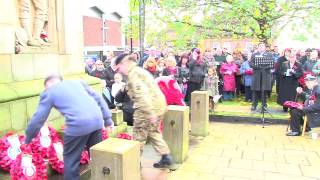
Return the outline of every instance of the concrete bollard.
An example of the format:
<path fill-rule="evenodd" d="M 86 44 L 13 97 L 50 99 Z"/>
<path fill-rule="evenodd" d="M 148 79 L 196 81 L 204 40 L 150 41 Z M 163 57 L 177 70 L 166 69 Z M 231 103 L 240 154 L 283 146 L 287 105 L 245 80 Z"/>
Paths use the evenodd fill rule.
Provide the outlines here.
<path fill-rule="evenodd" d="M 118 109 L 114 109 L 110 111 L 112 112 L 112 119 L 114 123 L 115 127 L 116 126 L 120 125 L 123 121 L 123 111 Z"/>
<path fill-rule="evenodd" d="M 206 136 L 208 135 L 209 121 L 209 97 L 207 92 L 205 91 L 194 91 L 191 95 L 191 134 L 195 136 Z"/>
<path fill-rule="evenodd" d="M 140 180 L 140 143 L 136 141 L 131 140 L 127 140 L 115 138 L 108 138 L 102 142 L 95 145 L 90 149 L 91 155 L 91 179 L 94 180 Z"/>
<path fill-rule="evenodd" d="M 176 163 L 182 163 L 185 159 L 187 156 L 189 149 L 189 107 L 187 106 L 179 106 L 171 105 L 167 108 L 168 110 L 165 115 L 164 120 L 163 136 L 169 147 L 170 148 L 173 159 Z"/>

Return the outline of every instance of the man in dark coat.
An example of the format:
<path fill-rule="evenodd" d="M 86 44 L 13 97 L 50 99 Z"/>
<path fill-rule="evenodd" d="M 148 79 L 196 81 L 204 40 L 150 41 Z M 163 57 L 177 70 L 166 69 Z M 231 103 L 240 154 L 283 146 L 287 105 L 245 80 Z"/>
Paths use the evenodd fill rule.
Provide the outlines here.
<path fill-rule="evenodd" d="M 271 70 L 272 66 L 267 65 L 263 66 L 257 65 L 256 62 L 257 62 L 259 58 L 265 58 L 270 59 L 270 63 L 273 64 L 273 57 L 272 53 L 268 52 L 266 52 L 266 47 L 264 43 L 260 43 L 258 46 L 258 52 L 253 54 L 252 57 L 252 61 L 251 59 L 250 65 L 253 69 L 253 74 L 251 90 L 252 90 L 252 105 L 251 109 L 252 111 L 256 110 L 258 103 L 258 97 L 261 96 L 262 106 L 262 111 L 266 110 L 266 105 L 267 107 L 266 100 L 266 91 L 271 91 L 271 79 L 272 81 L 271 74 Z"/>
<path fill-rule="evenodd" d="M 290 116 L 291 120 L 290 123 L 290 127 L 291 131 L 287 133 L 287 136 L 299 136 L 301 133 L 300 128 L 303 123 L 303 116 L 306 115 L 308 120 L 308 125 L 306 131 L 310 131 L 312 127 L 316 127 L 320 125 L 320 115 L 319 117 L 320 111 L 320 87 L 318 84 L 317 79 L 316 77 L 311 75 L 307 75 L 305 79 L 306 85 L 309 91 L 305 92 L 304 93 L 301 87 L 297 87 L 297 93 L 305 99 L 304 107 L 299 107 L 296 109 L 292 109 L 290 112 Z"/>
<path fill-rule="evenodd" d="M 88 74 L 90 75 L 101 79 L 105 79 L 106 75 L 105 69 L 102 61 L 101 60 L 97 60 L 95 63 L 94 67 L 90 73 Z"/>
<path fill-rule="evenodd" d="M 316 49 L 312 49 L 310 53 L 310 55 L 306 62 L 303 65 L 303 70 L 307 72 L 312 72 L 312 70 L 317 61 L 318 57 L 318 50 Z"/>

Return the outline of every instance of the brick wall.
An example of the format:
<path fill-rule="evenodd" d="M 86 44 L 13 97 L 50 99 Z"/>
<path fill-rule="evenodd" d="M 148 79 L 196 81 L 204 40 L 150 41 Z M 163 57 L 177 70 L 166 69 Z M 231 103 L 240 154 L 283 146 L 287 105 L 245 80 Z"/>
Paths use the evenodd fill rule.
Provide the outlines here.
<path fill-rule="evenodd" d="M 122 37 L 121 30 L 121 22 L 111 21 L 106 21 L 107 25 L 107 37 L 106 42 L 107 40 L 107 45 L 112 46 L 122 46 L 121 41 Z"/>
<path fill-rule="evenodd" d="M 101 18 L 97 18 L 93 17 L 83 16 L 84 40 L 84 45 L 87 46 L 103 46 L 103 31 L 102 29 L 103 21 Z"/>

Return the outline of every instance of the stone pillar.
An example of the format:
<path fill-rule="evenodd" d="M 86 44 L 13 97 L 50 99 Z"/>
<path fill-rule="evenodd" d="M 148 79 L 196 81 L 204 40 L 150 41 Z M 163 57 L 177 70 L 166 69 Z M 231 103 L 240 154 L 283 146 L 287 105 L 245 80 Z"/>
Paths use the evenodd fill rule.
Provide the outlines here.
<path fill-rule="evenodd" d="M 116 126 L 120 125 L 123 121 L 123 112 L 122 110 L 115 109 L 111 110 L 112 112 L 112 119 L 114 123 L 115 127 Z"/>
<path fill-rule="evenodd" d="M 127 140 L 115 138 L 109 138 L 104 141 L 93 146 L 90 150 L 92 160 L 91 163 L 91 179 L 94 180 L 140 180 L 140 143 L 136 141 L 131 140 Z"/>
<path fill-rule="evenodd" d="M 171 151 L 171 154 L 173 158 L 176 163 L 182 163 L 185 159 L 187 156 L 189 148 L 189 107 L 187 106 L 178 106 L 170 105 L 166 114 L 165 113 L 164 121 L 163 136 L 169 147 Z"/>
<path fill-rule="evenodd" d="M 207 92 L 203 91 L 194 91 L 191 95 L 191 134 L 197 136 L 207 136 L 208 134 L 209 120 L 209 97 Z"/>

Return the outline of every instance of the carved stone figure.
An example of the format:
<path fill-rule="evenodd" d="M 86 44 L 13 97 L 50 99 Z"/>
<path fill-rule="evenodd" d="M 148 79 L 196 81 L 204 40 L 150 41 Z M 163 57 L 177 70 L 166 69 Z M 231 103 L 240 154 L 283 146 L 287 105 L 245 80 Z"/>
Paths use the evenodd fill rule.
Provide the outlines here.
<path fill-rule="evenodd" d="M 38 46 L 49 45 L 46 41 L 41 38 L 41 35 L 44 29 L 48 22 L 48 0 L 20 0 L 20 6 L 19 11 L 20 9 L 20 14 L 19 16 L 22 27 L 26 32 L 28 37 L 27 44 L 29 46 Z M 34 16 L 33 20 L 31 19 L 32 15 L 32 9 L 34 6 Z"/>

